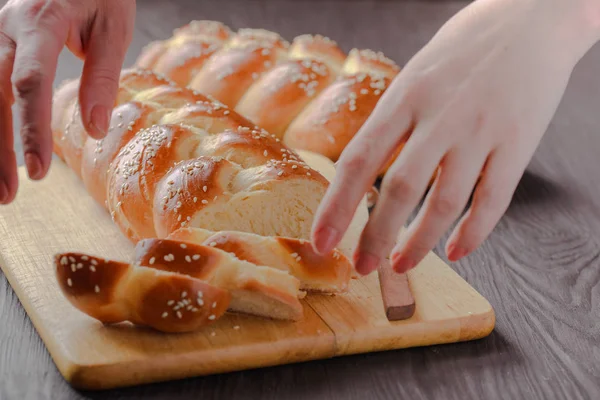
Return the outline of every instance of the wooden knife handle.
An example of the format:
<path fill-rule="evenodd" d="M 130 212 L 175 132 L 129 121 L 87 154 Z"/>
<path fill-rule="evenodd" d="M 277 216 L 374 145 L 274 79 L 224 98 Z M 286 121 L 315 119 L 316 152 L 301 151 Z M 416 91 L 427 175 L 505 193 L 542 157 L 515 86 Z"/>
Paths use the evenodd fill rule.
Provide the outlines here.
<path fill-rule="evenodd" d="M 378 270 L 380 285 L 386 317 L 390 321 L 395 321 L 409 319 L 414 315 L 415 309 L 415 303 L 409 283 L 407 274 L 399 274 L 394 271 L 389 260 L 385 258 Z"/>

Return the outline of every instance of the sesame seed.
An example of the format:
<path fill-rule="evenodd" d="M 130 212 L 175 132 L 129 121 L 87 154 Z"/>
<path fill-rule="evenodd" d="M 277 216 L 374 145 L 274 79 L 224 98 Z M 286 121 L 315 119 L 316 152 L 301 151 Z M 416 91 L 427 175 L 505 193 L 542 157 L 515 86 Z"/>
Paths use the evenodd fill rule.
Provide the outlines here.
<path fill-rule="evenodd" d="M 215 241 L 212 241 L 212 243 L 211 241 L 209 245 L 212 247 L 215 247 L 217 244 Z"/>
<path fill-rule="evenodd" d="M 203 300 L 200 298 L 198 298 L 197 301 L 198 305 L 203 306 L 204 304 Z"/>
<path fill-rule="evenodd" d="M 185 291 L 184 290 L 181 294 L 181 297 L 184 298 L 187 296 L 187 292 Z"/>
<path fill-rule="evenodd" d="M 201 204 L 208 204 L 208 201 L 205 199 L 204 198 L 201 202 L 203 203 Z"/>
<path fill-rule="evenodd" d="M 187 247 L 186 244 L 182 243 L 180 245 L 181 248 L 185 249 Z"/>
<path fill-rule="evenodd" d="M 187 256 L 186 254 L 185 259 L 188 263 L 192 261 L 190 256 L 188 254 Z"/>
<path fill-rule="evenodd" d="M 99 293 L 100 291 L 100 289 L 98 285 L 96 285 L 94 289 L 96 293 Z"/>
<path fill-rule="evenodd" d="M 71 264 L 71 268 L 72 272 L 76 272 L 76 266 L 75 264 Z"/>
<path fill-rule="evenodd" d="M 151 257 L 149 261 L 149 264 L 152 265 L 155 263 L 155 257 Z"/>
<path fill-rule="evenodd" d="M 82 269 L 83 268 L 83 264 L 82 263 L 78 263 L 77 265 L 77 269 Z"/>
<path fill-rule="evenodd" d="M 277 175 L 280 176 L 284 175 L 283 174 L 283 171 L 279 171 Z"/>
<path fill-rule="evenodd" d="M 71 278 L 68 278 L 67 282 L 68 286 L 72 287 L 70 286 L 72 286 L 72 282 Z"/>
<path fill-rule="evenodd" d="M 75 263 L 76 261 L 76 259 L 74 257 L 70 256 L 68 257 L 69 261 L 72 261 L 70 262 Z"/>
<path fill-rule="evenodd" d="M 194 260 L 198 260 L 200 259 L 200 255 L 196 254 L 192 256 L 193 261 Z M 201 296 L 201 294 L 198 295 Z M 201 293 L 200 291 L 199 293 Z"/>
<path fill-rule="evenodd" d="M 90 271 L 92 272 L 96 272 L 96 269 L 93 265 L 89 267 Z"/>
<path fill-rule="evenodd" d="M 196 203 L 198 199 L 197 197 L 194 197 L 193 200 L 194 203 Z"/>
<path fill-rule="evenodd" d="M 80 258 L 84 261 L 88 261 L 89 259 L 89 257 L 85 255 L 84 255 Z"/>
<path fill-rule="evenodd" d="M 232 328 L 235 330 L 239 330 L 240 329 L 239 325 L 236 325 Z"/>
<path fill-rule="evenodd" d="M 177 311 L 177 316 L 180 320 L 182 317 L 182 315 L 180 311 Z"/>
<path fill-rule="evenodd" d="M 68 263 L 69 262 L 67 257 L 65 256 L 63 256 L 60 261 L 61 265 L 67 265 Z"/>
<path fill-rule="evenodd" d="M 203 186 L 203 191 L 206 192 L 207 192 L 207 186 L 205 186 L 207 185 Z"/>
<path fill-rule="evenodd" d="M 215 332 L 211 332 L 211 336 L 214 336 L 212 337 L 216 336 L 216 333 Z"/>
<path fill-rule="evenodd" d="M 164 312 L 163 311 L 162 316 L 163 319 L 167 317 L 168 316 L 168 312 Z"/>
<path fill-rule="evenodd" d="M 210 320 L 215 320 L 216 318 L 216 316 L 215 315 L 211 315 L 207 318 Z"/>
<path fill-rule="evenodd" d="M 217 302 L 213 302 L 212 307 L 213 309 L 216 308 L 217 304 Z"/>
<path fill-rule="evenodd" d="M 175 304 L 175 301 L 173 300 L 169 300 L 167 303 L 168 306 L 171 306 Z"/>

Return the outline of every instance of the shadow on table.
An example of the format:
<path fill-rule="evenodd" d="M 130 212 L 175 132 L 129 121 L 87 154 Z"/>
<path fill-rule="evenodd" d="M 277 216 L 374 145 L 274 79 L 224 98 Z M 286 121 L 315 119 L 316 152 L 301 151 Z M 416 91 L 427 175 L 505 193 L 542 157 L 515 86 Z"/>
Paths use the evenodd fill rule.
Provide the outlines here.
<path fill-rule="evenodd" d="M 145 398 L 150 399 L 237 399 L 242 398 L 255 399 L 262 398 L 303 399 L 324 396 L 328 398 L 360 398 L 360 393 L 384 390 L 389 394 L 389 389 L 382 389 L 380 385 L 402 385 L 402 381 L 411 385 L 393 391 L 406 391 L 424 394 L 456 390 L 461 383 L 469 386 L 483 383 L 483 378 L 502 374 L 508 369 L 515 371 L 522 363 L 520 352 L 498 332 L 493 332 L 489 337 L 475 341 L 341 357 L 325 360 L 287 365 L 138 386 L 101 392 L 79 392 L 87 398 L 94 399 Z"/>
<path fill-rule="evenodd" d="M 566 197 L 568 193 L 556 183 L 540 175 L 526 170 L 518 185 L 510 206 L 533 205 L 544 204 L 554 202 L 561 197 Z"/>

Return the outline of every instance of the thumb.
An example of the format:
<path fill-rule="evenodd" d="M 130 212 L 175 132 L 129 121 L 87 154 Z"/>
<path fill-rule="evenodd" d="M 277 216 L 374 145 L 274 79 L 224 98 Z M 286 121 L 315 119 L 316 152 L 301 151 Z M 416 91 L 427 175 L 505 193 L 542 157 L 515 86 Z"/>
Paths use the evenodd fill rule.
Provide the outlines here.
<path fill-rule="evenodd" d="M 81 111 L 82 121 L 89 135 L 96 139 L 100 139 L 105 136 L 109 128 L 112 110 L 115 104 L 119 83 L 119 78 L 127 48 L 131 42 L 133 19 L 117 7 L 111 9 L 99 10 L 90 30 L 88 46 L 85 50 L 85 58 L 81 81 L 79 96 Z M 134 15 L 134 11 L 129 14 Z M 122 3 L 130 3 L 126 1 Z"/>

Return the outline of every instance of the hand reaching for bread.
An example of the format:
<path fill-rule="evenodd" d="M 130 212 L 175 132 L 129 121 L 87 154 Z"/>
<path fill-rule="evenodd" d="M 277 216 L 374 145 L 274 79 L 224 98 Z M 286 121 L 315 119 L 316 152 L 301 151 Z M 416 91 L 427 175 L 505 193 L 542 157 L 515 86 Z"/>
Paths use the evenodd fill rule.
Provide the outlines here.
<path fill-rule="evenodd" d="M 90 0 L 86 1 L 66 0 L 10 0 L 0 11 L 0 204 L 6 204 L 14 199 L 18 186 L 16 156 L 13 148 L 14 144 L 11 106 L 16 100 L 21 118 L 21 136 L 26 167 L 30 178 L 36 180 L 42 179 L 46 174 L 50 164 L 52 152 L 51 120 L 52 106 L 52 90 L 59 54 L 65 45 L 78 57 L 84 60 L 84 67 L 78 96 L 81 104 L 81 119 L 88 133 L 98 139 L 106 134 L 118 86 L 118 79 L 126 51 L 131 39 L 135 17 L 135 0 Z"/>
<path fill-rule="evenodd" d="M 559 103 L 575 64 L 600 36 L 599 1 L 578 0 L 480 0 L 474 2 L 449 21 L 421 51 L 404 67 L 362 127 L 345 149 L 337 164 L 337 178 L 328 191 L 315 218 L 312 238 L 317 249 L 325 251 L 335 246 L 346 230 L 357 206 L 374 181 L 381 166 L 392 157 L 399 143 L 404 146 L 383 179 L 379 198 L 357 247 L 354 260 L 358 271 L 363 274 L 373 272 L 384 258 L 389 257 L 396 272 L 405 272 L 418 264 L 457 219 L 458 223 L 445 245 L 449 260 L 455 261 L 475 250 L 489 235 L 508 206 L 516 187 Z M 435 179 L 418 214 L 398 243 L 399 232 L 428 188 L 432 174 Z M 474 189 L 472 201 L 465 214 L 460 217 Z"/>

